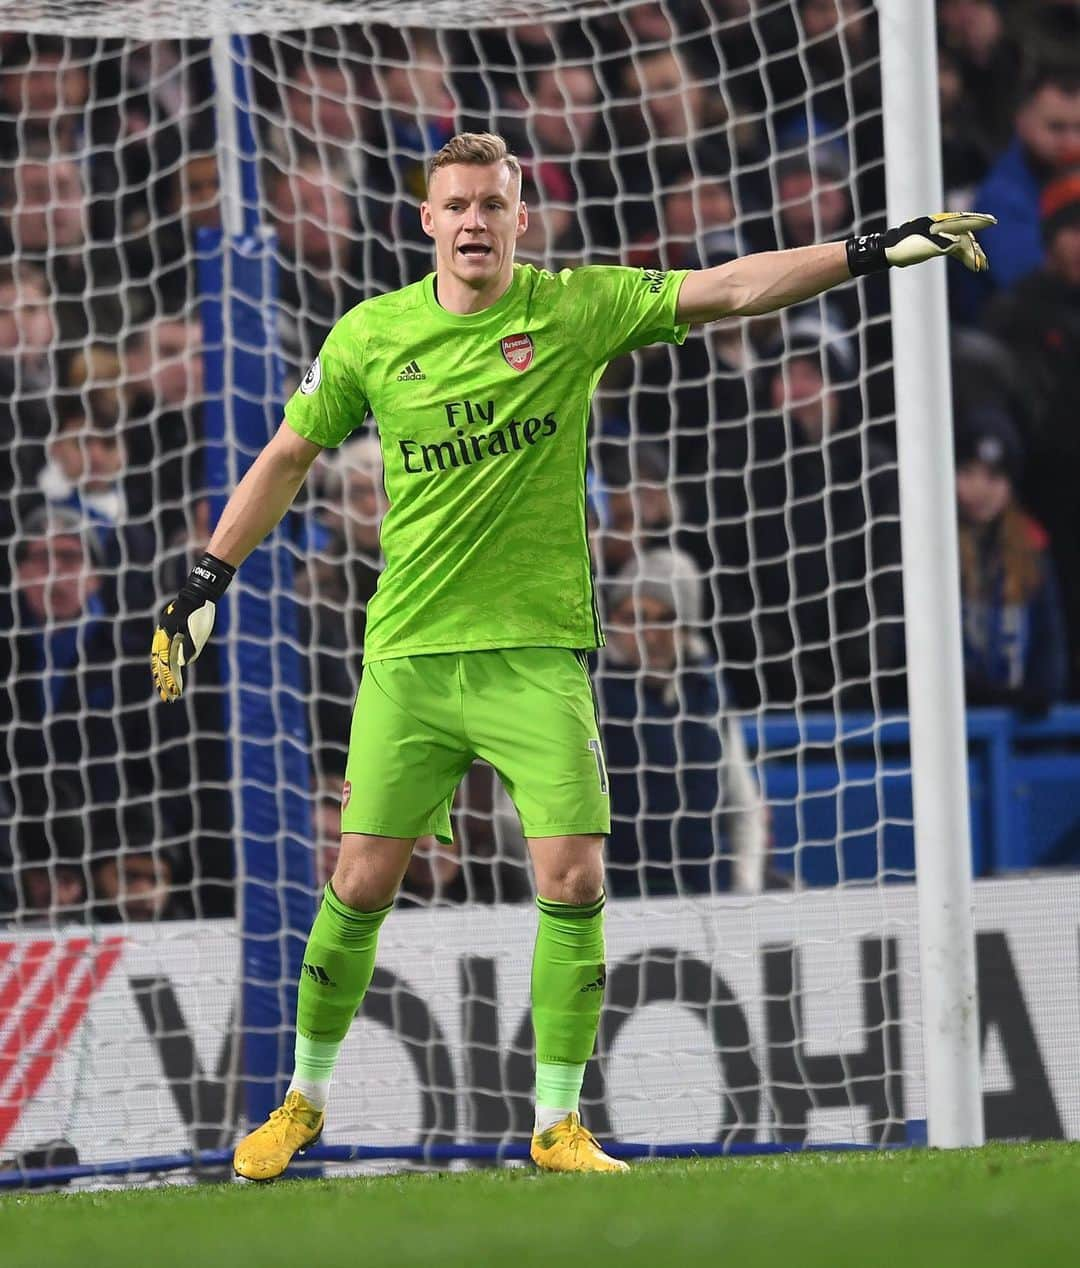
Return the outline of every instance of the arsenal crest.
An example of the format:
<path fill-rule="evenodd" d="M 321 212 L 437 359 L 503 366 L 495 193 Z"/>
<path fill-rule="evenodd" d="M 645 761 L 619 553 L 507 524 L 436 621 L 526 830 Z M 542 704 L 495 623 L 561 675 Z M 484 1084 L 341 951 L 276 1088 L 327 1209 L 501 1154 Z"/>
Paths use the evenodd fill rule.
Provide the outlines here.
<path fill-rule="evenodd" d="M 518 334 L 501 338 L 500 347 L 503 356 L 509 366 L 516 371 L 523 372 L 528 369 L 534 358 L 534 345 L 531 336 L 527 334 Z"/>

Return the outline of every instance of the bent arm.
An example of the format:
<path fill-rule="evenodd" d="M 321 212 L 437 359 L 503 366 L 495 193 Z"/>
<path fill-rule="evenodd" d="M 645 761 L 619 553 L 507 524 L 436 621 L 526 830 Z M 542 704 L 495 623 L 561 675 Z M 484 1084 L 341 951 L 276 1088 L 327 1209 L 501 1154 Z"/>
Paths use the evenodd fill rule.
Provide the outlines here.
<path fill-rule="evenodd" d="M 293 502 L 313 461 L 321 451 L 320 446 L 302 437 L 283 421 L 274 436 L 258 456 L 229 498 L 208 546 L 208 553 L 236 568 L 280 521 Z"/>
<path fill-rule="evenodd" d="M 752 316 L 771 312 L 810 298 L 851 279 L 846 244 L 839 242 L 748 255 L 708 269 L 691 271 L 681 285 L 675 317 L 679 323 L 699 323 L 737 316 Z"/>

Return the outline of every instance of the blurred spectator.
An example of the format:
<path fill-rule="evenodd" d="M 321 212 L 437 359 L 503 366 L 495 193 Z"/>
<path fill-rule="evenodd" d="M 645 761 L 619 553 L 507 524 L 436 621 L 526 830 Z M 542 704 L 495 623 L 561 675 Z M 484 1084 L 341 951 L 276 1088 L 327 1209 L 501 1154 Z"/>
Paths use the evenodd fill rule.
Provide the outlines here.
<path fill-rule="evenodd" d="M 354 62 L 346 51 L 334 52 L 324 49 L 308 50 L 295 59 L 284 80 L 283 127 L 272 143 L 285 166 L 292 166 L 305 154 L 317 154 L 323 166 L 329 170 L 347 173 L 348 186 L 353 192 L 362 189 L 364 182 L 362 141 L 364 134 L 363 114 L 353 70 Z"/>
<path fill-rule="evenodd" d="M 858 395 L 839 386 L 850 381 L 853 354 L 848 342 L 811 325 L 789 328 L 784 353 L 765 378 L 765 411 L 752 421 L 748 558 L 754 601 L 751 624 L 755 646 L 752 682 L 743 680 L 744 693 L 762 683 L 768 704 L 870 708 L 895 699 L 902 690 L 903 644 L 897 483 L 894 457 L 858 428 Z"/>
<path fill-rule="evenodd" d="M 202 327 L 198 319 L 163 317 L 133 328 L 122 346 L 120 374 L 126 420 L 124 437 L 128 460 L 125 487 L 131 517 L 155 526 L 160 542 L 185 529 L 192 500 L 204 494 L 202 405 L 204 397 L 204 373 Z M 94 368 L 101 374 L 109 369 L 103 356 Z"/>
<path fill-rule="evenodd" d="M 11 826 L 10 845 L 11 885 L 0 911 L 0 917 L 14 918 L 20 922 L 80 920 L 86 917 L 86 838 L 83 820 L 78 811 L 79 797 L 77 786 L 56 778 L 51 789 L 52 801 L 36 800 L 21 804 Z"/>
<path fill-rule="evenodd" d="M 662 222 L 659 237 L 650 236 L 630 245 L 624 255 L 625 264 L 638 267 L 689 268 L 707 266 L 716 239 L 723 240 L 732 233 L 736 217 L 735 203 L 730 182 L 726 177 L 715 173 L 703 173 L 699 178 L 690 165 L 673 175 L 661 193 Z"/>
<path fill-rule="evenodd" d="M 144 621 L 155 605 L 151 569 L 158 547 L 153 533 L 146 525 L 131 522 L 121 475 L 127 465 L 123 441 L 116 422 L 100 424 L 86 409 L 81 395 L 68 394 L 53 401 L 58 421 L 49 448 L 49 461 L 39 475 L 38 488 L 48 504 L 73 509 L 96 535 L 104 568 L 102 592 L 106 612 L 135 619 L 138 623 L 132 641 L 137 648 L 145 641 Z"/>
<path fill-rule="evenodd" d="M 575 250 L 580 246 L 589 260 L 610 259 L 626 239 L 624 227 L 616 220 L 616 202 L 621 192 L 610 161 L 611 142 L 601 110 L 601 89 L 592 66 L 580 64 L 542 66 L 532 71 L 529 78 L 528 113 L 523 125 L 510 119 L 503 125 L 519 144 L 520 157 L 545 174 L 546 181 L 561 183 L 563 198 L 575 221 L 565 235 L 567 243 Z"/>
<path fill-rule="evenodd" d="M 365 127 L 368 148 L 365 167 L 366 211 L 376 234 L 369 255 L 372 267 L 364 272 L 377 274 L 372 280 L 387 289 L 419 280 L 432 270 L 433 246 L 420 227 L 418 207 L 426 196 L 426 161 L 455 133 L 455 100 L 450 90 L 451 73 L 434 30 L 400 30 L 381 26 L 371 31 L 370 98 L 378 107 L 369 112 Z M 373 250 L 381 238 L 384 250 Z"/>
<path fill-rule="evenodd" d="M 14 592 L 0 594 L 0 725 L 8 737 L 0 758 L 0 777 L 16 788 L 17 800 L 47 801 L 52 779 L 58 776 L 78 780 L 97 807 L 116 807 L 122 795 L 175 786 L 165 774 L 170 759 L 169 744 L 182 736 L 187 722 L 182 711 L 156 710 L 151 720 L 144 655 L 124 656 L 117 625 L 105 611 L 98 539 L 77 513 L 65 507 L 43 507 L 29 515 L 15 549 L 16 576 Z"/>
<path fill-rule="evenodd" d="M 977 209 L 998 216 L 999 223 L 993 232 L 994 268 L 988 273 L 951 277 L 953 307 L 960 318 L 974 322 L 993 292 L 1007 289 L 1044 263 L 1040 202 L 1044 188 L 1080 160 L 1080 69 L 1051 67 L 1038 70 L 1025 84 L 1015 118 L 1014 140 L 996 162 L 974 196 Z"/>
<path fill-rule="evenodd" d="M 191 54 L 179 41 L 158 39 L 149 41 L 107 42 L 94 50 L 94 80 L 88 126 L 91 147 L 88 179 L 94 194 L 93 213 L 96 236 L 120 244 L 128 276 L 144 280 L 158 263 L 151 249 L 152 233 L 164 214 L 171 177 L 184 155 L 184 128 L 195 130 L 207 128 L 213 89 L 208 57 Z"/>
<path fill-rule="evenodd" d="M 90 237 L 87 191 L 81 170 L 71 158 L 52 154 L 21 158 L 13 167 L 0 169 L 0 240 L 21 262 L 36 265 L 47 279 L 62 349 L 71 354 L 89 337 L 115 336 L 135 306 L 137 310 L 144 302 L 130 283 L 121 295 L 121 270 L 117 254 L 111 243 L 96 242 Z"/>
<path fill-rule="evenodd" d="M 0 156 L 12 158 L 21 153 L 44 149 L 54 153 L 73 154 L 78 147 L 83 135 L 85 112 L 89 94 L 88 57 L 83 45 L 63 37 L 7 32 L 0 39 Z"/>
<path fill-rule="evenodd" d="M 619 188 L 618 212 L 622 239 L 655 237 L 660 227 L 656 222 L 657 193 L 669 187 L 687 167 L 714 176 L 728 173 L 733 159 L 724 125 L 729 121 L 729 104 L 721 94 L 711 91 L 702 69 L 686 51 L 672 47 L 642 50 L 625 62 L 618 91 L 621 99 L 630 103 L 621 107 L 618 160 Z"/>
<path fill-rule="evenodd" d="M 601 580 L 611 580 L 638 554 L 647 549 L 670 546 L 674 522 L 674 511 L 670 494 L 668 461 L 661 446 L 651 443 L 637 443 L 631 451 L 628 442 L 605 440 L 601 446 L 599 471 L 593 482 L 593 504 L 596 521 L 594 556 Z"/>
<path fill-rule="evenodd" d="M 24 504 L 45 458 L 44 445 L 52 424 L 47 396 L 54 380 L 49 356 L 55 337 L 55 327 L 43 273 L 32 266 L 15 261 L 0 261 L 0 589 L 9 581 L 7 550 L 1 547 L 10 540 L 19 519 L 19 504 Z"/>
<path fill-rule="evenodd" d="M 103 924 L 124 921 L 136 923 L 188 918 L 193 914 L 186 886 L 179 883 L 189 879 L 182 849 L 158 843 L 153 812 L 143 802 L 123 806 L 119 815 L 121 831 L 117 840 L 106 848 L 96 850 L 91 861 L 93 918 Z"/>
<path fill-rule="evenodd" d="M 313 359 L 336 320 L 363 298 L 361 244 L 355 229 L 351 200 L 346 194 L 340 172 L 326 169 L 316 154 L 306 153 L 288 171 L 272 163 L 264 169 L 267 205 L 277 233 L 281 259 L 280 292 L 280 331 L 285 359 L 291 367 L 305 367 Z"/>
<path fill-rule="evenodd" d="M 141 271 L 149 280 L 157 311 L 172 314 L 187 312 L 198 295 L 197 272 L 199 258 L 206 255 L 206 248 L 199 248 L 199 230 L 221 230 L 221 198 L 220 179 L 212 132 L 204 135 L 192 130 L 188 134 L 182 159 L 168 181 L 162 200 L 162 212 L 152 238 L 145 239 L 152 252 L 152 258 Z"/>
<path fill-rule="evenodd" d="M 955 93 L 950 93 L 951 104 L 961 110 L 970 129 L 969 138 L 977 138 L 985 153 L 1000 149 L 1008 143 L 1015 104 L 1015 86 L 1020 69 L 1020 49 L 1010 33 L 1000 5 L 991 0 L 938 0 L 937 11 L 941 48 L 938 59 L 956 79 Z"/>
<path fill-rule="evenodd" d="M 181 805 L 170 804 L 171 818 L 177 830 L 177 840 L 189 842 L 196 874 L 193 895 L 198 913 L 207 917 L 233 914 L 233 838 L 235 814 L 229 776 L 231 769 L 229 739 L 225 722 L 228 647 L 215 640 L 200 659 L 195 671 L 198 689 L 186 694 L 186 720 L 198 743 L 175 744 L 167 756 L 169 776 L 168 786 L 186 792 Z M 190 506 L 188 520 L 182 520 L 159 559 L 157 594 L 177 592 L 208 545 L 211 533 L 210 499 L 201 496 Z M 176 711 L 158 709 L 156 700 L 151 702 L 156 718 Z M 145 626 L 144 622 L 142 647 L 145 651 Z"/>
<path fill-rule="evenodd" d="M 939 102 L 942 138 L 942 157 L 946 206 L 976 207 L 976 189 L 989 170 L 995 151 L 985 120 L 978 112 L 971 97 L 967 92 L 958 62 L 947 46 L 939 50 L 938 65 Z"/>
<path fill-rule="evenodd" d="M 612 831 L 607 844 L 607 887 L 616 897 L 713 891 L 717 888 L 755 894 L 764 887 L 768 832 L 767 814 L 748 761 L 741 725 L 728 711 L 718 668 L 700 634 L 702 623 L 702 581 L 694 563 L 681 552 L 648 551 L 626 566 L 606 592 L 609 643 L 602 656 L 596 679 L 612 805 Z"/>
<path fill-rule="evenodd" d="M 806 156 L 790 157 L 781 161 L 777 168 L 776 187 L 780 229 L 780 247 L 797 248 L 842 237 L 851 230 L 852 210 L 847 185 L 849 166 L 843 146 L 819 144 L 813 146 Z"/>
<path fill-rule="evenodd" d="M 517 240 L 515 259 L 557 272 L 562 268 L 579 264 L 584 246 L 577 210 L 573 203 L 572 186 L 566 173 L 557 163 L 523 163 L 523 180 L 522 197 L 528 207 L 528 222 L 526 230 Z"/>
<path fill-rule="evenodd" d="M 1076 493 L 1080 477 L 1080 429 L 1076 424 L 1077 403 L 1080 399 L 1080 173 L 1072 173 L 1048 184 L 1042 198 L 1042 235 L 1047 249 L 1044 267 L 1020 281 L 1013 290 L 996 298 L 986 311 L 986 327 L 999 338 L 1018 366 L 1025 417 L 1026 474 L 1021 487 L 1024 503 L 1047 529 L 1061 581 L 1069 633 L 1072 690 L 1080 689 L 1080 505 Z"/>
<path fill-rule="evenodd" d="M 306 532 L 311 543 L 305 554 L 307 567 L 299 587 L 307 601 L 297 606 L 299 644 L 311 650 L 306 664 L 310 679 L 312 746 L 316 772 L 332 774 L 344 769 L 353 702 L 361 666 L 367 606 L 376 588 L 383 565 L 379 536 L 382 519 L 387 509 L 380 442 L 374 434 L 361 434 L 335 450 L 325 450 L 316 468 L 314 484 L 317 496 L 315 518 L 307 521 Z"/>
<path fill-rule="evenodd" d="M 476 760 L 457 789 L 452 817 L 453 844 L 446 845 L 429 836 L 418 839 L 400 891 L 399 906 L 416 906 L 529 901 L 533 896 L 524 856 L 524 839 L 520 833 L 520 824 L 490 765 Z M 511 834 L 503 831 L 508 816 L 514 820 Z M 510 850 L 503 847 L 508 836 L 512 837 Z"/>
<path fill-rule="evenodd" d="M 358 649 L 363 647 L 367 604 L 374 595 L 383 566 L 380 542 L 381 524 L 388 508 L 384 484 L 381 446 L 377 435 L 365 434 L 351 438 L 336 450 L 323 452 L 316 478 L 321 479 L 322 491 L 318 514 L 320 520 L 331 536 L 322 554 L 342 572 L 340 585 L 331 585 L 331 596 L 337 598 L 348 614 L 349 626 L 348 644 Z"/>
<path fill-rule="evenodd" d="M 1017 506 L 1013 488 L 1022 466 L 1021 439 L 1004 410 L 987 405 L 958 420 L 956 464 L 966 691 L 968 705 L 1012 705 L 1027 713 L 1041 714 L 1064 696 L 1067 674 L 1066 634 L 1056 581 L 1044 531 Z"/>

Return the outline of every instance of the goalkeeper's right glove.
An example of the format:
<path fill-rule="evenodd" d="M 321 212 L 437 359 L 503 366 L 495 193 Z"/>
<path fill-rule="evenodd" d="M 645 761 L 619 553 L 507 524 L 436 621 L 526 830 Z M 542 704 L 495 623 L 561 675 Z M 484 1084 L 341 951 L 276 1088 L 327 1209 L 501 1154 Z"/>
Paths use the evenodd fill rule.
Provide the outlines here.
<path fill-rule="evenodd" d="M 880 233 L 852 236 L 846 242 L 848 267 L 853 277 L 886 270 L 891 267 L 905 267 L 943 256 L 954 256 L 972 272 L 985 272 L 989 267 L 987 256 L 973 234 L 997 224 L 996 218 L 986 213 L 958 212 L 945 212 L 922 217 Z"/>
<path fill-rule="evenodd" d="M 196 564 L 178 595 L 160 614 L 152 642 L 151 665 L 154 684 L 163 701 L 171 702 L 179 698 L 183 691 L 183 669 L 196 660 L 207 642 L 213 627 L 217 604 L 236 572 L 233 566 L 207 553 Z"/>

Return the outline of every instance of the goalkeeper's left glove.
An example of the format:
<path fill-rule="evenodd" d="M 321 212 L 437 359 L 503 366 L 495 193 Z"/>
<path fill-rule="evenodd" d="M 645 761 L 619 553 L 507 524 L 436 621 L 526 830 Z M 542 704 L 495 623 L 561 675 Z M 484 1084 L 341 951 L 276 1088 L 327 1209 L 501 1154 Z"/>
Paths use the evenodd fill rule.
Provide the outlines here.
<path fill-rule="evenodd" d="M 162 700 L 168 702 L 178 699 L 183 691 L 183 670 L 197 659 L 209 638 L 214 622 L 217 604 L 235 574 L 235 567 L 207 553 L 196 564 L 178 595 L 160 614 L 152 642 L 151 665 L 153 680 Z"/>
<path fill-rule="evenodd" d="M 918 218 L 881 233 L 851 236 L 846 242 L 848 266 L 853 277 L 882 271 L 890 267 L 904 267 L 944 256 L 954 256 L 972 272 L 979 273 L 989 270 L 988 258 L 973 234 L 997 224 L 996 218 L 988 213 L 946 212 Z"/>

